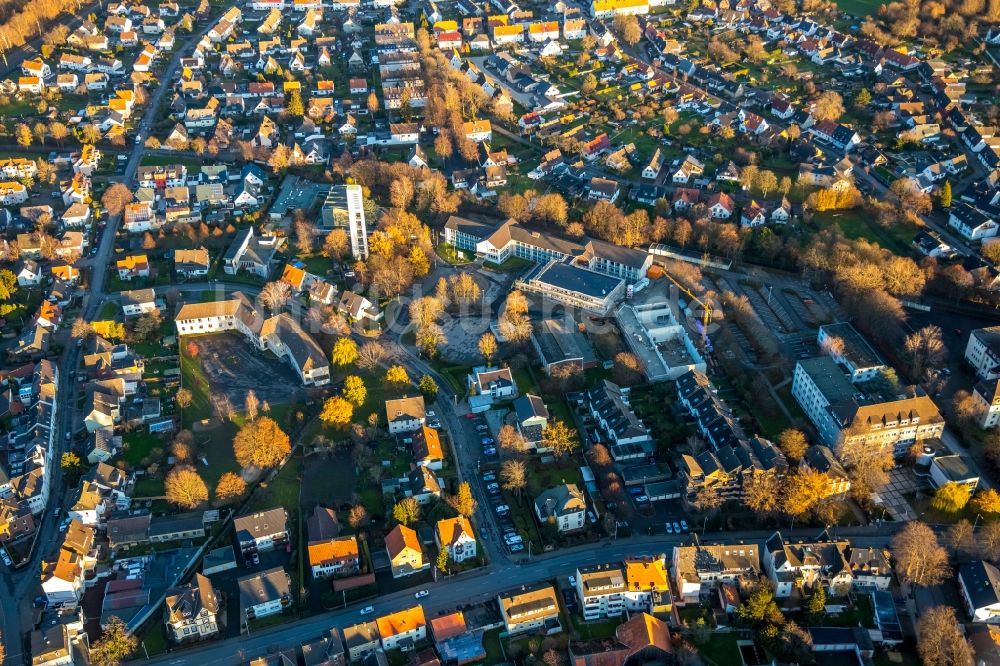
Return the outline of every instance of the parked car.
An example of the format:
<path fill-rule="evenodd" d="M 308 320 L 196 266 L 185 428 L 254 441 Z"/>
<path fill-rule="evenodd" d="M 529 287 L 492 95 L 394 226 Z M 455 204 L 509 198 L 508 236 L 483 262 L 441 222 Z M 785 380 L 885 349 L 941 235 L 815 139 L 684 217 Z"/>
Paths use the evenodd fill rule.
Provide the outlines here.
<path fill-rule="evenodd" d="M 435 411 L 431 410 L 427 410 L 425 413 L 425 417 L 429 419 L 435 418 L 437 416 Z"/>
<path fill-rule="evenodd" d="M 483 453 L 488 456 L 492 456 L 496 455 L 496 449 L 493 447 L 487 447 L 489 448 L 484 448 Z"/>
<path fill-rule="evenodd" d="M 587 512 L 587 516 L 591 524 L 595 524 L 597 521 L 596 516 L 593 511 L 589 510 Z"/>
<path fill-rule="evenodd" d="M 5 549 L 0 548 L 0 559 L 2 559 L 3 563 L 9 567 L 12 566 L 12 561 L 9 555 Z"/>
<path fill-rule="evenodd" d="M 435 419 L 429 423 L 428 424 L 429 427 L 433 429 L 439 429 L 443 426 L 442 425 L 440 421 Z"/>
<path fill-rule="evenodd" d="M 673 534 L 674 532 L 673 527 L 671 523 L 666 523 L 665 525 L 665 529 L 667 534 Z"/>
<path fill-rule="evenodd" d="M 499 489 L 499 484 L 495 482 L 487 484 L 487 491 L 491 493 L 494 493 L 499 492 L 500 488 Z"/>
<path fill-rule="evenodd" d="M 576 579 L 574 575 L 569 575 L 568 580 L 569 584 L 574 587 L 576 586 Z"/>
<path fill-rule="evenodd" d="M 415 598 L 418 599 L 424 598 L 428 596 L 429 596 L 429 591 L 425 589 L 424 589 L 415 593 Z"/>
<path fill-rule="evenodd" d="M 643 494 L 636 497 L 635 500 L 636 503 L 648 503 L 650 500 L 648 496 Z"/>
<path fill-rule="evenodd" d="M 495 440 L 491 437 L 483 437 L 481 441 L 482 445 L 491 445 L 495 443 Z"/>
<path fill-rule="evenodd" d="M 508 549 L 512 552 L 519 552 L 524 550 L 524 548 L 523 544 L 511 544 Z"/>
<path fill-rule="evenodd" d="M 509 513 L 510 509 L 508 505 L 503 504 L 496 507 L 496 511 L 498 514 L 502 514 Z"/>
<path fill-rule="evenodd" d="M 360 614 L 363 616 L 369 615 L 374 613 L 374 609 L 375 610 L 373 606 L 368 606 L 361 609 Z"/>
<path fill-rule="evenodd" d="M 523 543 L 523 538 L 519 535 L 515 535 L 505 538 L 505 542 L 510 545 L 517 543 Z"/>
<path fill-rule="evenodd" d="M 688 532 L 689 528 L 688 524 L 685 519 L 680 521 L 680 525 L 681 527 L 683 532 Z"/>
<path fill-rule="evenodd" d="M 673 528 L 676 533 L 681 534 L 682 530 L 680 524 L 677 522 L 673 522 L 672 525 Z"/>
<path fill-rule="evenodd" d="M 488 482 L 492 482 L 496 480 L 496 473 L 492 471 L 486 471 L 482 477 L 483 481 Z"/>
<path fill-rule="evenodd" d="M 59 527 L 59 531 L 62 532 L 67 530 L 71 520 L 70 518 L 66 518 L 61 522 Z"/>

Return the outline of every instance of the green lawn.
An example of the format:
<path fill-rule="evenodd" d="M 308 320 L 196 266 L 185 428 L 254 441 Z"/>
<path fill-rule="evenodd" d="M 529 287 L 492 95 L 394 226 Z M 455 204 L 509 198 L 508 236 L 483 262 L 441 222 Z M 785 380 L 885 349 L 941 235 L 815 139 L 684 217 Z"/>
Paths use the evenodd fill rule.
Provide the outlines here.
<path fill-rule="evenodd" d="M 883 3 L 879 0 L 835 0 L 837 6 L 843 11 L 860 18 L 864 18 L 877 12 L 879 8 Z"/>
<path fill-rule="evenodd" d="M 210 386 L 200 361 L 195 357 L 189 356 L 186 349 L 182 345 L 180 355 L 180 361 L 182 380 L 182 387 L 187 389 L 191 392 L 192 398 L 191 404 L 184 410 L 183 417 L 184 427 L 189 428 L 194 422 L 209 418 L 212 414 L 212 404 L 210 394 Z"/>
<path fill-rule="evenodd" d="M 869 216 L 859 209 L 843 211 L 829 211 L 817 213 L 813 220 L 813 224 L 821 228 L 834 224 L 840 227 L 846 237 L 850 239 L 862 238 L 886 248 L 897 254 L 904 256 L 912 254 L 913 250 L 911 243 L 912 239 L 919 231 L 916 227 L 902 223 L 895 224 L 888 228 L 881 227 Z"/>
<path fill-rule="evenodd" d="M 436 251 L 439 257 L 450 264 L 455 265 L 463 265 L 469 263 L 474 260 L 474 256 L 470 253 L 463 250 L 459 250 L 449 243 L 443 242 L 436 247 Z"/>
<path fill-rule="evenodd" d="M 199 171 L 202 164 L 199 160 L 193 158 L 168 155 L 144 155 L 141 160 L 141 166 L 165 166 L 179 164 L 185 166 L 190 171 Z"/>
<path fill-rule="evenodd" d="M 135 482 L 133 495 L 138 498 L 147 497 L 160 497 L 164 495 L 164 480 L 161 478 L 156 479 L 144 477 L 140 477 Z"/>
<path fill-rule="evenodd" d="M 134 431 L 125 435 L 123 439 L 124 449 L 122 457 L 129 464 L 135 466 L 140 466 L 143 460 L 151 456 L 154 448 L 165 448 L 164 442 L 156 435 L 144 431 Z"/>
<path fill-rule="evenodd" d="M 698 646 L 698 650 L 703 659 L 708 663 L 717 666 L 728 666 L 743 663 L 737 644 L 737 638 L 735 634 L 727 633 L 713 633 L 708 641 L 703 645 Z"/>
<path fill-rule="evenodd" d="M 617 627 L 622 623 L 615 619 L 608 619 L 603 621 L 585 622 L 573 615 L 571 619 L 574 629 L 581 639 L 586 640 L 604 640 L 614 638 Z"/>
<path fill-rule="evenodd" d="M 484 268 L 498 272 L 518 272 L 530 266 L 534 266 L 534 263 L 518 257 L 510 257 L 500 264 L 492 262 L 484 262 Z"/>
<path fill-rule="evenodd" d="M 290 516 L 297 512 L 299 507 L 299 494 L 303 463 L 302 456 L 296 453 L 271 481 L 262 482 L 249 501 L 248 509 L 255 510 L 262 510 L 280 505 L 288 511 Z"/>
<path fill-rule="evenodd" d="M 117 315 L 119 311 L 119 307 L 117 303 L 110 301 L 103 303 L 97 318 L 99 320 L 107 320 L 114 319 Z"/>
<path fill-rule="evenodd" d="M 144 634 L 140 636 L 140 644 L 134 656 L 138 657 L 147 655 L 151 656 L 165 653 L 167 648 L 167 641 L 163 624 L 159 622 L 152 623 Z"/>

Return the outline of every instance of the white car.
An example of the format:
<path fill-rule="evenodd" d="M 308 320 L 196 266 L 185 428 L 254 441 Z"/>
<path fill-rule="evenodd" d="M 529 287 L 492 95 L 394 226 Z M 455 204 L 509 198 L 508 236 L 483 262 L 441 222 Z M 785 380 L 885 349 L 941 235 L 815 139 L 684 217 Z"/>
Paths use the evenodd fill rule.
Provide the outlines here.
<path fill-rule="evenodd" d="M 415 593 L 415 598 L 418 599 L 424 598 L 428 596 L 429 596 L 429 591 L 425 589 L 419 591 Z"/>
<path fill-rule="evenodd" d="M 519 535 L 513 535 L 505 538 L 505 542 L 509 545 L 519 543 L 523 543 L 523 538 Z"/>
<path fill-rule="evenodd" d="M 496 507 L 496 512 L 499 514 L 507 513 L 511 510 L 510 509 L 508 505 L 503 504 Z"/>
<path fill-rule="evenodd" d="M 8 567 L 12 566 L 12 561 L 9 555 L 5 549 L 0 548 L 0 558 Z"/>
<path fill-rule="evenodd" d="M 360 614 L 363 616 L 369 615 L 374 613 L 374 609 L 375 610 L 373 606 L 368 606 L 361 609 Z"/>
<path fill-rule="evenodd" d="M 568 577 L 568 581 L 571 586 L 575 587 L 576 585 L 576 580 L 575 576 L 572 575 Z"/>

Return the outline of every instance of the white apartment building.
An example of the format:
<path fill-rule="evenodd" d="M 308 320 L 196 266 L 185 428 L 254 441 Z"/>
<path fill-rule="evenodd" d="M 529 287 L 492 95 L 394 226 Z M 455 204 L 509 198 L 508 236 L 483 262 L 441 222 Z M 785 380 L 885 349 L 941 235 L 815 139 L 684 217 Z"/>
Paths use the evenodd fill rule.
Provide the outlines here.
<path fill-rule="evenodd" d="M 848 321 L 819 327 L 817 341 L 821 349 L 837 363 L 847 369 L 851 376 L 851 382 L 864 382 L 875 378 L 887 366 L 863 336 Z"/>
<path fill-rule="evenodd" d="M 893 396 L 888 399 L 875 395 L 865 395 L 850 381 L 838 365 L 829 357 L 818 357 L 798 362 L 793 375 L 792 394 L 815 426 L 823 443 L 840 455 L 845 443 L 860 443 L 873 447 L 886 448 L 891 447 L 894 454 L 901 455 L 914 442 L 933 437 L 940 437 L 944 429 L 944 421 L 936 405 L 919 387 L 909 389 L 903 397 Z"/>
<path fill-rule="evenodd" d="M 363 192 L 360 185 L 351 184 L 334 186 L 327 196 L 322 208 L 322 229 L 327 230 L 339 227 L 347 228 L 351 246 L 352 256 L 357 259 L 365 259 L 368 255 L 368 233 L 364 209 Z"/>
<path fill-rule="evenodd" d="M 576 579 L 576 594 L 581 605 L 584 621 L 590 621 L 608 617 L 619 617 L 624 609 L 624 597 L 626 590 L 626 583 L 624 575 L 620 567 L 604 564 L 583 568 L 577 568 Z"/>
<path fill-rule="evenodd" d="M 281 612 L 292 603 L 292 599 L 289 576 L 285 570 L 279 566 L 254 574 L 242 577 L 238 580 L 241 614 L 243 622 L 276 614 Z"/>
<path fill-rule="evenodd" d="M 972 367 L 980 379 L 991 380 L 1000 378 L 1000 326 L 972 330 L 965 351 L 965 359 Z"/>
<path fill-rule="evenodd" d="M 626 588 L 624 595 L 624 607 L 631 612 L 647 612 L 652 613 L 670 610 L 671 604 L 669 573 L 665 556 L 656 558 L 640 558 L 626 559 L 623 564 Z"/>

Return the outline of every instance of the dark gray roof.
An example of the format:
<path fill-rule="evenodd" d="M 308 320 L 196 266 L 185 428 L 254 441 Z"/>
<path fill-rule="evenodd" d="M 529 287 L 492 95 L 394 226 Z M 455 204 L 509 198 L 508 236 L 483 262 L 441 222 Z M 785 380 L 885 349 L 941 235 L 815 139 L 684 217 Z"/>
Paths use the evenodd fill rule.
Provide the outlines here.
<path fill-rule="evenodd" d="M 987 562 L 981 561 L 962 565 L 959 569 L 959 574 L 973 608 L 981 608 L 1000 603 L 1000 570 Z"/>

